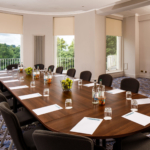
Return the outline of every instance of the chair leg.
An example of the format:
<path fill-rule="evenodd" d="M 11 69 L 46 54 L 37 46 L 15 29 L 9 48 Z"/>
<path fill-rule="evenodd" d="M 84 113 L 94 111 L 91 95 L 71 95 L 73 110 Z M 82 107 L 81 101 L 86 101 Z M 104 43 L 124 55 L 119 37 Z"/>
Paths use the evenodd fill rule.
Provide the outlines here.
<path fill-rule="evenodd" d="M 8 128 L 6 128 L 3 138 L 0 144 L 0 147 L 2 147 L 5 139 L 8 133 Z"/>
<path fill-rule="evenodd" d="M 13 142 L 13 140 L 11 140 L 11 142 L 9 146 L 8 150 L 12 150 Z"/>
<path fill-rule="evenodd" d="M 106 139 L 102 139 L 102 146 L 106 148 Z"/>
<path fill-rule="evenodd" d="M 0 126 L 0 131 L 4 123 L 4 119 L 3 119 Z"/>

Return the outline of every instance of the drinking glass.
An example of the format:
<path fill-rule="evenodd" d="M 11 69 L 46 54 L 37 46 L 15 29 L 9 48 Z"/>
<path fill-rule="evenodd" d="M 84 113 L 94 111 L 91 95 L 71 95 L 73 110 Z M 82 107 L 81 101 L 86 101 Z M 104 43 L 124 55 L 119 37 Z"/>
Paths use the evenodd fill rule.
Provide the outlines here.
<path fill-rule="evenodd" d="M 49 88 L 44 88 L 43 93 L 44 98 L 45 97 L 49 96 Z"/>
<path fill-rule="evenodd" d="M 132 92 L 131 91 L 127 91 L 126 94 L 126 98 L 127 100 L 131 100 L 132 98 Z"/>
<path fill-rule="evenodd" d="M 112 108 L 110 107 L 105 107 L 104 114 L 104 120 L 111 120 L 112 118 Z"/>
<path fill-rule="evenodd" d="M 78 86 L 82 86 L 82 79 L 79 79 L 78 82 Z"/>
<path fill-rule="evenodd" d="M 15 67 L 12 67 L 12 71 L 14 71 Z"/>
<path fill-rule="evenodd" d="M 131 111 L 136 112 L 134 111 L 138 111 L 138 104 L 136 100 L 131 99 Z"/>
<path fill-rule="evenodd" d="M 35 81 L 31 81 L 30 83 L 30 87 L 33 88 L 35 87 Z"/>
<path fill-rule="evenodd" d="M 22 76 L 19 78 L 20 82 L 24 82 L 24 76 Z"/>
<path fill-rule="evenodd" d="M 18 72 L 14 72 L 13 75 L 14 80 L 15 79 L 18 78 Z"/>
<path fill-rule="evenodd" d="M 72 109 L 73 108 L 72 105 L 72 99 L 66 99 L 65 104 L 65 109 Z"/>

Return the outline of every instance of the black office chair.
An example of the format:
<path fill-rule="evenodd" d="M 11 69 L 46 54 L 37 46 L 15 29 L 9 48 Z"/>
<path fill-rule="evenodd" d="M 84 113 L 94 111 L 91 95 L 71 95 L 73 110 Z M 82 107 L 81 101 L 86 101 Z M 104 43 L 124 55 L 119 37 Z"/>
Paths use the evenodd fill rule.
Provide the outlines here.
<path fill-rule="evenodd" d="M 6 96 L 0 91 L 0 102 L 8 102 L 10 109 L 13 109 L 13 99 L 7 100 Z M 17 108 L 21 107 L 22 105 L 18 100 L 17 103 Z M 4 93 L 5 93 L 5 92 L 4 91 Z"/>
<path fill-rule="evenodd" d="M 22 132 L 20 125 L 20 120 L 19 122 L 18 116 L 15 115 L 10 109 L 8 103 L 4 102 L 3 102 L 1 103 L 0 104 L 0 110 L 4 119 L 10 134 L 16 147 L 16 149 L 21 150 L 36 150 L 36 148 L 33 141 L 32 134 L 36 129 L 40 129 L 42 130 L 45 129 L 41 126 L 35 128 L 30 130 L 23 133 Z M 23 117 L 22 115 L 22 119 L 26 117 L 26 115 L 25 113 Z"/>
<path fill-rule="evenodd" d="M 121 143 L 121 150 L 149 150 L 150 148 L 150 138 L 145 135 L 141 133 L 136 133 L 138 134 L 135 134 L 131 136 L 124 138 Z M 113 150 L 117 150 L 116 146 L 116 142 L 113 146 Z"/>
<path fill-rule="evenodd" d="M 54 69 L 54 65 L 50 65 L 48 68 L 48 72 L 50 68 L 52 73 Z"/>
<path fill-rule="evenodd" d="M 34 131 L 33 136 L 34 141 L 37 148 L 37 150 L 105 150 L 105 148 L 98 146 L 94 146 L 93 142 L 90 138 L 79 136 L 66 134 L 53 132 L 49 131 L 38 130 Z"/>
<path fill-rule="evenodd" d="M 90 81 L 91 79 L 92 73 L 89 71 L 84 71 L 80 73 L 80 79 L 87 80 L 85 81 Z"/>
<path fill-rule="evenodd" d="M 63 70 L 63 67 L 57 67 L 56 69 L 56 73 L 62 74 Z"/>
<path fill-rule="evenodd" d="M 76 69 L 70 69 L 68 70 L 66 75 L 72 77 L 74 77 L 76 73 Z"/>
<path fill-rule="evenodd" d="M 123 90 L 130 91 L 134 93 L 138 93 L 139 87 L 140 84 L 139 84 L 138 80 L 137 80 L 133 78 L 126 78 L 122 80 L 121 83 L 121 89 Z"/>
<path fill-rule="evenodd" d="M 38 64 L 34 65 L 37 70 L 38 67 L 39 65 L 39 69 L 42 70 L 44 69 L 44 64 Z"/>
<path fill-rule="evenodd" d="M 100 79 L 102 79 L 102 84 L 106 86 L 111 87 L 113 78 L 112 77 L 111 75 L 107 74 L 103 74 L 99 76 L 98 79 L 98 83 L 100 83 Z"/>
<path fill-rule="evenodd" d="M 16 69 L 18 69 L 18 64 L 12 64 L 7 66 L 7 70 L 12 70 L 12 66 L 13 67 Z"/>

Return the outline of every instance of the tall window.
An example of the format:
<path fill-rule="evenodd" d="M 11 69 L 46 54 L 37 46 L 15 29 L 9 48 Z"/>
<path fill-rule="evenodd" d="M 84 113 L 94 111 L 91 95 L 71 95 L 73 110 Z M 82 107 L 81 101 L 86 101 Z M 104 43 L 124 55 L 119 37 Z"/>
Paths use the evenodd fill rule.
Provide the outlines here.
<path fill-rule="evenodd" d="M 121 37 L 117 36 L 106 36 L 106 70 L 108 71 L 115 70 L 113 71 L 117 70 L 121 70 Z"/>
<path fill-rule="evenodd" d="M 7 65 L 14 64 L 18 64 L 20 61 L 20 53 L 21 37 L 23 25 L 23 16 L 19 15 L 15 15 L 11 14 L 0 13 L 0 22 L 1 20 L 0 27 L 0 70 L 6 69 Z"/>
<path fill-rule="evenodd" d="M 58 36 L 56 37 L 57 43 L 57 67 L 59 66 L 63 66 L 64 70 L 67 70 L 71 68 L 74 68 L 74 36 Z"/>
<path fill-rule="evenodd" d="M 122 64 L 121 57 L 121 45 L 122 29 L 122 21 L 108 18 L 106 18 L 106 70 L 109 71 L 114 71 L 123 69 L 121 68 Z"/>
<path fill-rule="evenodd" d="M 74 17 L 66 17 L 64 18 L 54 18 L 54 39 L 55 45 L 54 49 L 55 53 L 55 66 L 60 67 L 58 66 L 62 66 L 65 73 L 68 69 L 73 68 L 74 68 L 74 35 Z"/>
<path fill-rule="evenodd" d="M 7 65 L 12 64 L 16 64 L 20 63 L 20 51 L 21 39 L 21 35 L 19 34 L 12 34 L 0 33 L 0 70 L 4 70 L 5 69 Z"/>

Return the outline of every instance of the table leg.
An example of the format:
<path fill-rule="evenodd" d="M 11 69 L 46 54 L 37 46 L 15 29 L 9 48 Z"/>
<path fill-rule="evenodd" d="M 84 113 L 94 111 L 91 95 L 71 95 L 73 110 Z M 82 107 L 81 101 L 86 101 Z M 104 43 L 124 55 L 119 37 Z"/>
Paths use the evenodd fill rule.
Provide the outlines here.
<path fill-rule="evenodd" d="M 115 150 L 121 150 L 122 148 L 122 138 L 120 138 L 116 139 L 116 141 Z"/>
<path fill-rule="evenodd" d="M 13 112 L 16 113 L 17 111 L 17 100 L 14 96 L 13 98 Z"/>
<path fill-rule="evenodd" d="M 96 145 L 100 146 L 100 139 L 96 139 Z"/>
<path fill-rule="evenodd" d="M 102 146 L 106 148 L 106 139 L 102 139 Z"/>

